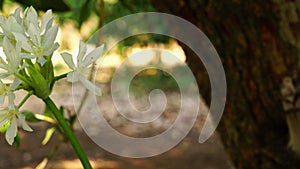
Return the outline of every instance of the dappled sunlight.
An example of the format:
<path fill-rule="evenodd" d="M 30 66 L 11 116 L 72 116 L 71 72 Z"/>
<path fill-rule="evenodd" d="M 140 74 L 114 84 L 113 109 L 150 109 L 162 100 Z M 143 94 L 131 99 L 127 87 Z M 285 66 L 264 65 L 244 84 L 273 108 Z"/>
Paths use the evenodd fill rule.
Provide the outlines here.
<path fill-rule="evenodd" d="M 144 66 L 148 64 L 153 60 L 155 55 L 155 51 L 153 50 L 149 50 L 138 47 L 133 49 L 132 48 L 132 53 L 127 56 L 129 56 L 128 60 L 129 58 L 129 63 L 134 66 Z"/>
<path fill-rule="evenodd" d="M 170 40 L 170 42 L 166 44 L 151 44 L 145 47 L 146 46 L 135 45 L 129 48 L 127 52 L 126 56 L 129 57 L 130 64 L 133 66 L 144 66 L 148 64 L 152 61 L 159 60 L 164 64 L 170 66 L 175 66 L 179 64 L 181 64 L 185 62 L 186 58 L 185 54 L 183 50 L 178 44 L 175 40 Z"/>
<path fill-rule="evenodd" d="M 107 68 L 114 67 L 112 68 L 118 67 L 121 63 L 122 65 L 122 60 L 123 60 L 121 55 L 116 53 L 112 53 L 108 54 L 100 58 L 98 62 L 97 60 L 97 64 L 101 66 L 101 68 Z"/>
<path fill-rule="evenodd" d="M 93 168 L 96 169 L 104 168 L 109 169 L 115 169 L 119 167 L 120 167 L 120 162 L 109 160 L 90 160 L 90 162 Z M 82 165 L 79 159 L 76 159 L 72 160 L 62 160 L 54 164 L 53 164 L 52 168 L 71 169 L 69 168 L 76 169 L 81 169 L 82 167 Z"/>
<path fill-rule="evenodd" d="M 128 66 L 138 67 L 140 66 L 144 66 L 151 63 L 155 63 L 155 64 L 159 62 L 167 66 L 172 67 L 185 63 L 186 58 L 185 54 L 181 46 L 174 40 L 170 40 L 167 44 L 156 43 L 151 43 L 146 46 L 143 46 L 139 44 L 132 45 L 131 47 L 127 47 L 125 52 L 121 55 L 116 48 L 112 49 L 99 59 L 97 62 L 98 67 L 97 72 L 97 81 L 102 82 L 108 82 L 111 78 L 114 73 L 110 70 L 119 67 L 128 57 Z M 87 38 L 87 34 L 94 28 L 95 22 L 95 18 L 92 18 L 85 23 L 82 28 L 80 32 L 78 30 L 73 22 L 69 21 L 64 23 L 59 29 L 57 40 L 61 45 L 58 51 L 54 53 L 53 58 L 53 62 L 56 67 L 60 69 L 55 70 L 55 75 L 61 74 L 69 70 L 69 69 L 64 62 L 60 54 L 62 52 L 67 52 L 72 53 L 74 57 L 78 52 L 78 45 L 80 40 Z M 94 46 L 88 44 L 88 51 L 92 50 Z"/>

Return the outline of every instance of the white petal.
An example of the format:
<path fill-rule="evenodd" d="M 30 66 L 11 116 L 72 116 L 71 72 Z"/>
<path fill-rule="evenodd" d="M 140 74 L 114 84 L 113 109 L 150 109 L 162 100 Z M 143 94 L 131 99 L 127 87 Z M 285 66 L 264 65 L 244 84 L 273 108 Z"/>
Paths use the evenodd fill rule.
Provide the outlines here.
<path fill-rule="evenodd" d="M 48 61 L 43 57 L 39 57 L 37 61 L 39 64 L 40 62 L 41 67 L 42 66 Z"/>
<path fill-rule="evenodd" d="M 11 109 L 15 108 L 14 102 L 15 98 L 15 94 L 14 93 L 10 93 L 8 96 L 9 104 L 8 102 L 8 107 Z"/>
<path fill-rule="evenodd" d="M 7 123 L 7 116 L 0 116 L 0 127 L 1 127 L 5 124 Z"/>
<path fill-rule="evenodd" d="M 7 119 L 7 115 L 6 118 L 4 120 L 0 120 L 0 127 L 2 127 L 6 124 L 7 125 L 9 121 Z M 0 116 L 0 118 L 1 118 L 1 117 Z"/>
<path fill-rule="evenodd" d="M 20 57 L 23 58 L 29 59 L 33 59 L 36 58 L 32 55 L 27 53 L 20 53 Z"/>
<path fill-rule="evenodd" d="M 19 58 L 20 56 L 22 46 L 21 45 L 22 42 L 18 41 L 16 41 L 15 49 L 16 53 L 16 57 Z"/>
<path fill-rule="evenodd" d="M 87 47 L 85 43 L 81 41 L 80 42 L 79 47 L 79 51 L 77 57 L 77 65 L 78 67 L 81 63 L 82 62 L 87 50 Z"/>
<path fill-rule="evenodd" d="M 7 19 L 6 26 L 8 26 L 4 28 L 9 29 L 4 31 L 7 31 L 12 32 L 16 32 L 20 33 L 24 31 L 23 30 L 20 24 L 18 24 L 18 23 L 14 17 L 12 16 L 11 16 Z"/>
<path fill-rule="evenodd" d="M 14 48 L 10 41 L 9 41 L 7 37 L 4 37 L 3 42 L 3 50 L 7 58 L 10 58 L 14 56 Z"/>
<path fill-rule="evenodd" d="M 58 30 L 58 25 L 54 25 L 56 26 L 51 27 L 45 34 L 43 37 L 43 43 L 42 41 L 43 48 L 48 49 L 52 47 L 56 38 Z"/>
<path fill-rule="evenodd" d="M 18 117 L 21 122 L 22 126 L 22 128 L 26 131 L 32 132 L 33 131 L 28 125 L 26 122 L 25 117 L 23 114 L 19 114 Z"/>
<path fill-rule="evenodd" d="M 12 74 L 6 73 L 0 73 L 0 79 L 3 79 L 11 75 Z"/>
<path fill-rule="evenodd" d="M 47 10 L 47 12 L 42 16 L 41 27 L 42 32 L 46 27 L 48 23 L 52 18 L 52 10 Z"/>
<path fill-rule="evenodd" d="M 13 90 L 16 90 L 17 88 L 22 82 L 19 78 L 15 78 L 13 82 L 10 87 L 12 91 Z"/>
<path fill-rule="evenodd" d="M 17 8 L 13 14 L 12 16 L 14 17 L 19 24 L 21 24 L 22 20 L 20 16 L 20 10 L 21 12 L 20 8 Z"/>
<path fill-rule="evenodd" d="M 70 69 L 75 70 L 76 68 L 73 61 L 72 55 L 68 53 L 65 52 L 61 54 L 61 55 L 63 59 Z"/>
<path fill-rule="evenodd" d="M 28 63 L 24 62 L 20 69 L 18 70 L 21 70 L 29 66 Z"/>
<path fill-rule="evenodd" d="M 0 65 L 0 69 L 7 70 L 8 70 L 7 64 L 4 62 L 4 65 L 3 63 L 1 64 Z M 0 62 L 1 62 L 1 61 L 0 60 Z"/>
<path fill-rule="evenodd" d="M 54 16 L 53 18 L 51 18 L 48 22 L 46 26 L 45 31 L 49 30 L 52 26 L 54 20 Z"/>
<path fill-rule="evenodd" d="M 11 123 L 9 127 L 6 132 L 5 137 L 7 141 L 10 145 L 12 145 L 14 141 L 15 136 L 16 138 L 17 132 L 17 123 L 16 118 L 12 118 Z"/>
<path fill-rule="evenodd" d="M 0 59 L 0 68 L 6 70 L 8 69 L 6 61 L 5 62 L 1 56 Z"/>
<path fill-rule="evenodd" d="M 8 119 L 9 121 L 7 114 L 8 114 L 7 109 L 3 108 L 1 108 L 0 113 L 0 127 L 4 126 L 2 125 L 5 124 Z"/>
<path fill-rule="evenodd" d="M 27 9 L 25 13 L 25 17 L 24 19 L 28 28 L 29 24 L 30 26 L 30 23 L 35 24 L 33 25 L 38 26 L 38 17 L 37 13 L 33 7 L 31 5 L 31 7 Z"/>
<path fill-rule="evenodd" d="M 7 65 L 4 61 L 4 65 L 2 61 L 2 64 L 0 60 L 0 69 L 2 69 L 7 70 L 8 68 L 7 69 Z M 0 59 L 2 59 L 1 56 Z"/>
<path fill-rule="evenodd" d="M 27 37 L 20 33 L 13 32 L 13 34 L 16 40 L 21 42 L 21 45 L 23 49 L 29 52 L 33 52 L 33 50 L 30 44 L 28 39 L 27 38 Z"/>
<path fill-rule="evenodd" d="M 91 52 L 85 57 L 83 63 L 82 61 L 82 66 L 85 67 L 86 67 L 91 64 L 98 59 L 99 59 L 103 52 L 104 46 L 105 45 L 100 45 L 102 46 L 98 47 Z"/>
<path fill-rule="evenodd" d="M 31 23 L 30 22 L 29 27 L 27 32 L 33 42 L 36 46 L 41 46 L 40 37 L 40 31 L 38 27 L 36 26 L 38 25 L 35 25 Z"/>
<path fill-rule="evenodd" d="M 6 60 L 5 62 L 3 58 L 1 57 L 3 56 L 0 56 L 0 65 L 6 64 Z"/>
<path fill-rule="evenodd" d="M 101 89 L 96 86 L 95 85 L 95 84 L 89 81 L 83 77 L 80 77 L 80 80 L 85 87 L 92 92 L 97 95 L 100 96 L 102 95 Z"/>
<path fill-rule="evenodd" d="M 79 80 L 79 76 L 77 72 L 78 71 L 73 71 L 67 74 L 67 81 L 72 82 L 77 82 Z"/>
<path fill-rule="evenodd" d="M 59 45 L 57 42 L 51 45 L 53 46 L 47 49 L 43 49 L 43 52 L 44 56 L 50 56 L 59 46 Z"/>

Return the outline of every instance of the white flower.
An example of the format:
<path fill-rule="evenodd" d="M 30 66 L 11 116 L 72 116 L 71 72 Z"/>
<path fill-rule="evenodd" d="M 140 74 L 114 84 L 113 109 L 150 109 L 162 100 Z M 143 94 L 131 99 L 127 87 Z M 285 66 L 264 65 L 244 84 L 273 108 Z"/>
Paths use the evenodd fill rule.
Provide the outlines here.
<path fill-rule="evenodd" d="M 6 132 L 5 137 L 7 141 L 10 145 L 12 145 L 17 134 L 17 128 L 18 122 L 21 123 L 23 129 L 27 131 L 33 131 L 27 124 L 25 120 L 25 116 L 19 112 L 17 108 L 15 106 L 12 108 L 0 108 L 0 127 L 1 127 L 9 122 L 10 125 L 9 126 Z"/>
<path fill-rule="evenodd" d="M 0 105 L 3 105 L 6 95 L 8 98 L 8 106 L 9 108 L 13 108 L 14 106 L 14 102 L 15 96 L 14 92 L 16 89 L 21 83 L 21 81 L 17 78 L 16 77 L 14 81 L 11 85 L 5 84 L 0 80 Z"/>
<path fill-rule="evenodd" d="M 49 56 L 59 47 L 58 43 L 54 43 L 57 35 L 58 29 L 58 25 L 56 25 L 52 26 L 52 25 L 54 18 L 52 15 L 52 11 L 48 10 L 42 17 L 41 24 L 39 25 L 38 21 L 38 17 L 37 13 L 33 7 L 32 7 L 25 9 L 23 21 L 23 26 L 26 32 L 26 34 L 15 31 L 13 34 L 16 40 L 22 42 L 22 48 L 26 51 L 30 53 L 27 57 L 32 57 L 36 58 L 38 63 L 42 65 L 47 61 L 44 57 L 45 56 Z M 32 55 L 34 56 L 29 56 Z"/>
<path fill-rule="evenodd" d="M 1 82 L 3 81 L 0 81 L 0 105 L 3 105 L 5 98 L 7 95 L 9 102 L 9 104 L 13 103 L 13 102 L 15 98 L 15 93 L 14 95 L 13 90 L 11 90 L 10 86 L 9 86 L 5 84 Z"/>
<path fill-rule="evenodd" d="M 98 47 L 86 55 L 87 48 L 85 43 L 81 42 L 80 41 L 79 47 L 79 51 L 77 57 L 77 61 L 76 66 L 73 60 L 72 55 L 68 53 L 63 53 L 61 54 L 65 62 L 72 71 L 67 75 L 67 80 L 70 82 L 75 82 L 80 81 L 85 87 L 99 96 L 101 96 L 101 92 L 100 88 L 96 87 L 92 82 L 88 81 L 85 77 L 85 75 L 88 71 L 89 66 L 101 56 L 103 52 L 104 45 Z"/>
<path fill-rule="evenodd" d="M 20 66 L 22 58 L 27 58 L 27 56 L 22 53 L 21 52 L 21 47 L 20 42 L 16 42 L 15 46 L 9 41 L 7 37 L 4 37 L 3 42 L 3 49 L 6 56 L 6 62 L 1 56 L 0 59 L 0 69 L 2 69 L 6 71 L 7 72 L 1 73 L 0 74 L 0 79 L 7 77 L 11 75 L 16 74 L 22 69 L 28 65 L 24 63 L 22 66 Z"/>
<path fill-rule="evenodd" d="M 17 9 L 14 14 L 11 15 L 7 18 L 3 16 L 0 16 L 0 26 L 2 30 L 2 32 L 0 32 L 1 40 L 5 36 L 9 38 L 10 39 L 14 39 L 13 31 L 14 32 L 18 32 L 16 33 L 24 34 L 24 31 L 19 19 L 20 15 L 20 11 L 21 10 Z M 2 40 L 1 41 L 2 44 Z"/>

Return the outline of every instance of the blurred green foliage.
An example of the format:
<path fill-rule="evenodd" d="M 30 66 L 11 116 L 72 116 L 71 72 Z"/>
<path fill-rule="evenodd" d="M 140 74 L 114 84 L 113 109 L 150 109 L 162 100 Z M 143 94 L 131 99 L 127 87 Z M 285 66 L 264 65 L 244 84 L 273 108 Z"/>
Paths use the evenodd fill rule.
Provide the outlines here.
<path fill-rule="evenodd" d="M 127 49 L 131 47 L 136 44 L 140 44 L 138 45 L 142 47 L 144 46 L 145 47 L 152 43 L 160 43 L 167 44 L 171 38 L 167 37 L 169 36 L 154 34 L 141 34 L 143 35 L 138 35 L 127 38 L 122 41 L 118 43 L 118 51 L 122 56 L 122 54 L 126 54 Z"/>
<path fill-rule="evenodd" d="M 60 19 L 63 21 L 66 19 L 72 19 L 78 23 L 78 28 L 80 28 L 83 22 L 85 22 L 90 16 L 94 14 L 99 16 L 100 0 L 10 0 L 18 3 L 24 7 L 31 6 L 38 10 L 47 11 L 45 10 L 51 9 L 59 14 Z M 105 7 L 104 12 L 105 10 L 105 16 L 104 23 L 106 23 L 126 15 L 132 14 L 133 13 L 155 11 L 149 0 L 104 0 Z M 2 9 L 3 3 L 10 2 L 7 0 L 0 0 L 0 9 Z"/>
<path fill-rule="evenodd" d="M 180 94 L 180 89 L 178 85 L 178 83 L 168 72 L 153 68 L 155 69 L 146 69 L 142 71 L 139 72 L 132 80 L 129 87 L 129 92 L 134 96 L 140 97 L 149 94 L 152 90 L 157 89 L 159 89 L 165 92 L 179 92 Z M 180 85 L 183 90 L 186 90 L 193 86 L 192 80 L 191 77 L 186 75 L 184 69 L 185 69 L 185 65 L 175 65 L 177 66 L 173 67 L 169 70 L 170 72 L 175 74 L 180 75 L 181 79 Z M 130 75 L 130 69 L 135 69 L 130 67 L 127 70 Z"/>
<path fill-rule="evenodd" d="M 116 19 L 130 14 L 142 12 L 151 12 L 155 11 L 155 10 L 150 2 L 150 0 L 107 0 L 105 3 L 105 19 L 104 23 L 110 22 Z"/>
<path fill-rule="evenodd" d="M 53 9 L 51 10 L 58 12 L 70 10 L 69 6 L 62 0 L 29 0 L 13 0 L 15 1 L 22 5 L 27 7 L 28 6 L 32 6 L 36 9 L 45 11 L 49 9 Z M 3 3 L 4 0 L 2 0 Z"/>
<path fill-rule="evenodd" d="M 62 22 L 67 19 L 71 19 L 77 22 L 78 26 L 79 29 L 83 23 L 94 13 L 97 13 L 97 0 L 63 0 L 67 3 L 71 10 L 64 13 L 62 13 L 58 16 L 60 16 L 60 21 L 62 21 Z"/>
<path fill-rule="evenodd" d="M 73 20 L 76 24 L 79 29 L 90 17 L 95 16 L 105 24 L 123 16 L 129 15 L 134 13 L 145 12 L 151 12 L 155 11 L 155 10 L 150 1 L 151 0 L 0 0 L 0 7 L 2 7 L 4 3 L 8 3 L 15 2 L 19 3 L 22 7 L 32 6 L 38 10 L 45 11 L 51 9 L 58 15 L 60 23 L 63 23 L 68 20 Z M 145 46 L 152 42 L 159 43 L 167 43 L 169 40 L 169 38 L 161 35 L 146 34 L 128 38 L 118 44 L 119 52 L 121 53 L 128 47 L 138 43 L 142 46 Z M 104 3 L 103 17 L 100 13 L 101 1 Z M 91 34 L 95 32 L 95 29 Z"/>
<path fill-rule="evenodd" d="M 4 9 L 3 8 L 3 6 L 4 0 L 0 0 L 0 10 Z"/>
<path fill-rule="evenodd" d="M 152 90 L 157 89 L 159 89 L 166 92 L 179 92 L 179 88 L 177 83 L 175 79 L 169 74 L 163 71 L 156 69 L 151 70 L 147 69 L 140 72 L 139 73 L 139 74 L 134 77 L 130 84 L 129 89 L 130 94 L 131 94 L 138 97 L 149 94 Z M 149 70 L 152 71 L 153 75 L 149 74 Z"/>

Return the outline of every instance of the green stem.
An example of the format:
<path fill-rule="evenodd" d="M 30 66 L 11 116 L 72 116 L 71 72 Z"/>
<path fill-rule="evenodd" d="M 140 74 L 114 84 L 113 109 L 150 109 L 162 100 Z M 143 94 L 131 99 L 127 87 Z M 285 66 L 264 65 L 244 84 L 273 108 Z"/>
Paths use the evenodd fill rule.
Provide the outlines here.
<path fill-rule="evenodd" d="M 16 77 L 20 79 L 22 81 L 29 85 L 31 84 L 31 82 L 21 75 L 19 74 L 14 74 L 15 76 Z"/>
<path fill-rule="evenodd" d="M 69 73 L 66 73 L 55 77 L 54 80 L 57 81 L 66 77 L 67 77 L 67 74 Z"/>
<path fill-rule="evenodd" d="M 34 92 L 33 91 L 29 91 L 27 94 L 18 105 L 18 108 L 22 107 L 23 105 L 27 100 Z"/>
<path fill-rule="evenodd" d="M 92 169 L 91 164 L 90 164 L 88 159 L 80 144 L 74 134 L 74 133 L 69 125 L 63 116 L 61 112 L 56 106 L 52 100 L 49 97 L 43 100 L 52 111 L 58 122 L 60 126 L 61 126 L 72 145 L 84 168 L 87 169 Z"/>

